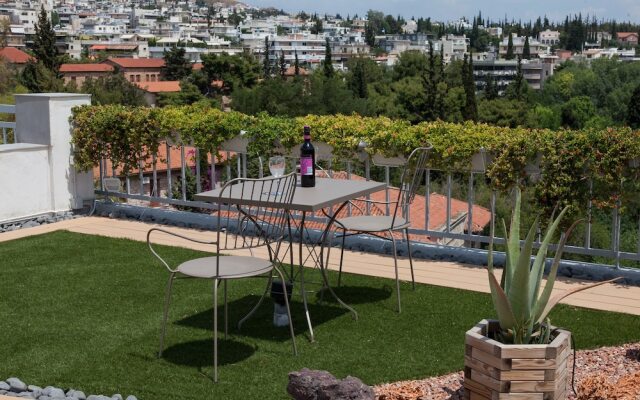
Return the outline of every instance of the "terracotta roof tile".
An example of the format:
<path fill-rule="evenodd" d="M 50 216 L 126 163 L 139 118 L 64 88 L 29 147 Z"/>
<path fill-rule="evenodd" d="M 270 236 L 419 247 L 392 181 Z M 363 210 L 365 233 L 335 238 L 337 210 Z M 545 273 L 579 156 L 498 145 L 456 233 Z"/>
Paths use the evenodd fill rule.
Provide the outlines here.
<path fill-rule="evenodd" d="M 79 72 L 110 72 L 114 71 L 114 67 L 112 65 L 106 64 L 86 63 L 81 64 L 62 64 L 60 67 L 60 72 L 64 73 Z"/>
<path fill-rule="evenodd" d="M 165 63 L 163 59 L 153 58 L 110 58 L 102 63 L 107 63 L 111 62 L 123 68 L 161 68 L 165 66 Z"/>
<path fill-rule="evenodd" d="M 16 48 L 12 47 L 5 47 L 0 49 L 0 58 L 6 59 L 9 63 L 14 64 L 25 64 L 30 61 L 35 61 L 35 58 L 24 52 Z"/>
<path fill-rule="evenodd" d="M 143 90 L 152 93 L 161 93 L 178 92 L 181 90 L 180 85 L 180 81 L 158 81 L 154 82 L 136 82 L 135 84 Z"/>

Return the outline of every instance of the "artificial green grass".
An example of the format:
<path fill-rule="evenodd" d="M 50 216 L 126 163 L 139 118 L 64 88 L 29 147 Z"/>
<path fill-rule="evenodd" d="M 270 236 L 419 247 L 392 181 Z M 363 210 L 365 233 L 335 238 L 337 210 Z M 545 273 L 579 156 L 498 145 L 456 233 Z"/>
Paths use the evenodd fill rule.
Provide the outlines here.
<path fill-rule="evenodd" d="M 327 370 L 338 377 L 353 375 L 370 384 L 432 376 L 463 369 L 464 333 L 480 320 L 494 315 L 488 295 L 435 286 L 402 284 L 403 313 L 397 315 L 393 280 L 350 275 L 344 275 L 339 295 L 359 312 L 360 320 L 354 321 L 346 311 L 330 301 L 320 302 L 312 294 L 311 311 L 317 342 L 309 343 L 298 288 L 291 304 L 300 354 L 293 357 L 288 330 L 271 326 L 273 303 L 269 298 L 239 332 L 234 325 L 252 306 L 264 289 L 265 279 L 248 279 L 229 282 L 230 338 L 219 340 L 220 358 L 219 384 L 212 383 L 212 283 L 204 280 L 181 280 L 175 284 L 165 353 L 162 359 L 156 358 L 164 290 L 168 273 L 150 254 L 145 243 L 63 232 L 0 243 L 0 379 L 16 376 L 31 384 L 79 389 L 89 393 L 135 395 L 140 399 L 286 399 L 287 373 L 304 367 Z M 552 322 L 573 331 L 578 348 L 590 348 L 640 340 L 640 325 L 636 316 L 561 306 L 552 314 Z M 163 250 L 175 262 L 199 256 L 199 252 L 166 246 Z"/>

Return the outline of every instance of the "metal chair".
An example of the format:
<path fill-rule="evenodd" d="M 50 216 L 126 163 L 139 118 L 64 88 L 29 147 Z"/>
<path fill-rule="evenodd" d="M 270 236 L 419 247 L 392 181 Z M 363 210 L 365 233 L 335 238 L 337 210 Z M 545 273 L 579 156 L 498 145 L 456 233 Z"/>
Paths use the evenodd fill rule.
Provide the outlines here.
<path fill-rule="evenodd" d="M 274 270 L 284 283 L 285 278 L 279 266 L 278 252 L 286 230 L 286 218 L 288 206 L 292 201 L 296 186 L 296 174 L 292 173 L 278 178 L 251 179 L 241 178 L 229 181 L 221 188 L 217 204 L 217 232 L 215 241 L 204 241 L 191 238 L 159 228 L 152 228 L 147 235 L 147 242 L 151 251 L 167 269 L 170 273 L 165 295 L 164 310 L 161 328 L 160 346 L 158 357 L 162 356 L 172 288 L 174 280 L 178 278 L 200 278 L 213 280 L 214 356 L 214 381 L 218 382 L 218 287 L 222 282 L 224 294 L 224 319 L 225 339 L 228 331 L 227 280 L 267 275 L 269 283 L 265 292 L 249 313 L 240 321 L 239 326 L 255 312 L 262 302 L 273 279 Z M 160 232 L 197 243 L 215 245 L 215 255 L 186 261 L 173 268 L 159 255 L 152 245 L 151 236 L 153 232 Z M 269 259 L 238 255 L 222 256 L 221 251 L 248 249 L 253 254 L 252 250 L 264 246 L 268 249 Z M 297 350 L 286 285 L 282 285 L 292 341 L 293 353 L 297 356 Z M 231 207 L 233 196 L 252 199 L 250 205 Z"/>
<path fill-rule="evenodd" d="M 335 219 L 337 227 L 342 230 L 342 242 L 338 280 L 338 286 L 340 286 L 344 254 L 345 238 L 352 235 L 367 234 L 391 241 L 394 260 L 397 296 L 398 312 L 401 312 L 400 291 L 396 245 L 396 240 L 393 235 L 393 231 L 403 231 L 406 236 L 413 288 L 415 289 L 415 282 L 409 235 L 410 219 L 409 208 L 415 197 L 418 188 L 422 182 L 428 158 L 428 154 L 432 147 L 421 147 L 413 150 L 405 164 L 401 179 L 401 186 L 398 190 L 398 195 L 396 201 L 384 202 L 363 199 L 357 201 L 373 204 L 396 205 L 388 215 L 361 215 Z M 382 233 L 388 234 L 388 237 L 382 236 Z"/>

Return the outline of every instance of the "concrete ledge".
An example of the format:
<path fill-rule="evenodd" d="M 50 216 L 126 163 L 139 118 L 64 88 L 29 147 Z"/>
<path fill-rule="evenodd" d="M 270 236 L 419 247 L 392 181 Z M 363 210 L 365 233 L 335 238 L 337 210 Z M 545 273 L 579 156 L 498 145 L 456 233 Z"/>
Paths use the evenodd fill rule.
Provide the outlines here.
<path fill-rule="evenodd" d="M 19 143 L 14 143 L 12 144 L 4 144 L 0 145 L 0 153 L 7 152 L 32 151 L 47 150 L 50 146 L 41 144 Z"/>
<path fill-rule="evenodd" d="M 102 202 L 96 202 L 96 214 L 106 217 L 115 218 L 125 218 L 167 225 L 205 230 L 214 230 L 217 224 L 217 217 L 208 214 L 134 206 L 120 203 Z M 621 277 L 617 283 L 640 286 L 640 270 L 624 268 L 618 269 L 605 265 L 563 260 L 560 265 L 558 274 L 561 276 L 585 280 L 600 281 Z M 482 249 L 455 247 L 416 242 L 411 242 L 412 257 L 440 261 L 448 261 L 483 266 L 487 264 L 487 251 Z M 345 240 L 345 248 L 349 250 L 381 254 L 392 254 L 392 242 L 366 235 L 348 236 Z M 494 255 L 494 264 L 499 267 L 505 266 L 505 253 L 497 252 Z M 408 255 L 406 242 L 397 243 L 398 255 L 404 256 Z M 311 241 L 318 241 L 321 235 L 321 231 L 311 230 L 309 234 Z M 548 272 L 552 261 L 548 259 L 546 265 L 546 272 Z M 340 240 L 335 239 L 331 245 L 339 246 Z M 297 236 L 293 239 L 299 240 Z"/>

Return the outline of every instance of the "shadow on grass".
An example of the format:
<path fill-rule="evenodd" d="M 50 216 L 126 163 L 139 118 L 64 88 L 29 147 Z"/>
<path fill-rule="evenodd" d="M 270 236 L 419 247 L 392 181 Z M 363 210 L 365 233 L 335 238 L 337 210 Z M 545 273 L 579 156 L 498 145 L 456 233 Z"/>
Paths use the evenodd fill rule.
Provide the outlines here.
<path fill-rule="evenodd" d="M 273 313 L 273 301 L 267 297 L 256 312 L 243 324 L 242 329 L 238 330 L 237 324 L 257 303 L 261 297 L 257 295 L 248 295 L 228 303 L 229 314 L 229 332 L 236 335 L 281 342 L 291 339 L 288 327 L 276 327 L 272 325 Z M 324 303 L 320 304 L 309 303 L 308 306 L 313 326 L 316 327 L 341 316 L 348 310 Z M 206 310 L 179 320 L 175 323 L 179 325 L 212 331 L 213 326 L 213 308 Z M 290 304 L 295 333 L 299 335 L 307 332 L 308 328 L 304 315 L 304 306 L 302 302 L 293 300 Z M 218 311 L 220 333 L 224 332 L 224 306 L 219 304 Z"/>
<path fill-rule="evenodd" d="M 380 288 L 361 286 L 345 286 L 343 285 L 339 287 L 332 287 L 333 290 L 340 299 L 349 305 L 354 305 L 372 303 L 378 302 L 390 298 L 393 291 L 392 286 L 386 285 Z M 322 300 L 323 303 L 337 304 L 337 301 L 328 290 L 324 289 L 316 293 L 316 297 L 318 301 Z"/>
<path fill-rule="evenodd" d="M 165 349 L 162 356 L 164 360 L 177 365 L 196 367 L 200 369 L 213 366 L 213 339 L 208 340 L 201 340 L 179 343 Z M 225 339 L 218 337 L 218 365 L 234 364 L 247 359 L 255 353 L 256 349 L 244 343 L 229 339 Z"/>

